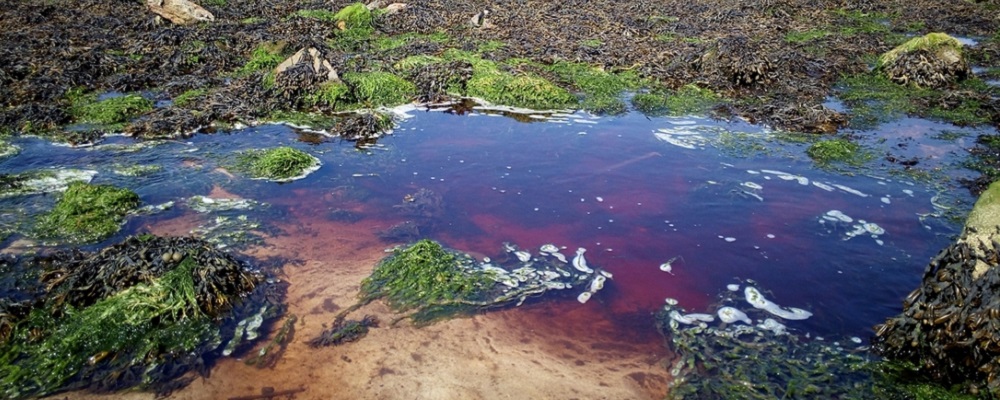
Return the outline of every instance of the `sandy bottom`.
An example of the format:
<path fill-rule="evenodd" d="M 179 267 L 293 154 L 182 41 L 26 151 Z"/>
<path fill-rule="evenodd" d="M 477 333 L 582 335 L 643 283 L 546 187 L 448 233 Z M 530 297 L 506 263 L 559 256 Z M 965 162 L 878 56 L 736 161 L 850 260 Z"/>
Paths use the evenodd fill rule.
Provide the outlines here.
<path fill-rule="evenodd" d="M 260 369 L 243 363 L 242 359 L 226 358 L 218 362 L 208 378 L 200 378 L 170 396 L 176 399 L 257 399 L 266 387 L 278 392 L 300 389 L 294 399 L 663 399 L 669 377 L 664 363 L 669 354 L 653 328 L 648 311 L 620 314 L 607 309 L 597 298 L 583 306 L 570 299 L 529 304 L 517 308 L 492 311 L 472 317 L 453 319 L 418 328 L 405 321 L 389 327 L 394 315 L 382 304 L 377 302 L 351 314 L 350 318 L 360 319 L 365 313 L 377 316 L 383 323 L 360 341 L 339 346 L 312 348 L 306 344 L 331 322 L 338 311 L 353 304 L 360 282 L 384 254 L 385 244 L 375 237 L 370 226 L 317 220 L 312 222 L 294 222 L 281 226 L 286 234 L 268 239 L 267 245 L 250 251 L 251 255 L 264 257 L 276 255 L 293 259 L 284 266 L 284 279 L 290 283 L 287 299 L 290 313 L 299 317 L 291 343 L 273 368 Z M 200 222 L 191 215 L 149 227 L 155 234 L 183 235 Z M 113 398 L 150 399 L 153 395 L 149 393 L 118 393 Z M 82 393 L 70 393 L 72 398 L 108 398 Z"/>

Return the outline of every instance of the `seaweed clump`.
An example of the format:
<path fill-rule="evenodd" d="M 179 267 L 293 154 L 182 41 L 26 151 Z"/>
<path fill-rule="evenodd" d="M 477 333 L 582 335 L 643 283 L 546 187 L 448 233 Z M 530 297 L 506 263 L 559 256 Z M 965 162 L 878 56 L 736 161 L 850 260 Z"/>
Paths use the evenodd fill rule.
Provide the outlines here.
<path fill-rule="evenodd" d="M 382 260 L 370 276 L 362 282 L 360 290 L 361 302 L 366 303 L 383 298 L 394 311 L 401 312 L 417 310 L 413 318 L 417 320 L 430 319 L 437 314 L 470 305 L 481 305 L 486 298 L 484 293 L 493 287 L 495 283 L 486 271 L 472 268 L 468 262 L 472 260 L 446 250 L 438 243 L 428 240 L 422 240 L 404 249 L 396 249 L 391 256 Z"/>
<path fill-rule="evenodd" d="M 266 150 L 249 150 L 237 156 L 237 167 L 257 179 L 265 179 L 282 182 L 293 180 L 306 174 L 319 167 L 320 162 L 314 157 L 302 151 L 289 147 L 285 146 Z"/>
<path fill-rule="evenodd" d="M 859 166 L 873 158 L 872 154 L 862 149 L 860 145 L 843 138 L 824 140 L 812 144 L 806 151 L 807 155 L 821 166 L 829 166 L 833 163 L 841 163 L 853 166 Z"/>
<path fill-rule="evenodd" d="M 128 189 L 104 185 L 94 185 L 77 181 L 70 184 L 52 211 L 42 216 L 36 227 L 38 236 L 65 238 L 72 242 L 79 243 L 94 242 L 108 237 L 117 232 L 126 214 L 137 207 L 140 201 L 137 194 Z"/>
<path fill-rule="evenodd" d="M 588 268 L 583 257 L 584 249 L 577 249 L 573 272 L 563 269 L 564 263 L 551 261 L 550 257 L 566 259 L 561 253 L 557 257 L 544 251 L 541 257 L 533 257 L 527 252 L 517 250 L 515 245 L 505 244 L 506 254 L 497 258 L 496 265 L 493 261 L 479 262 L 467 254 L 444 248 L 440 243 L 425 239 L 404 248 L 396 248 L 392 254 L 379 262 L 370 276 L 362 281 L 357 303 L 338 314 L 332 327 L 310 342 L 315 346 L 338 344 L 358 339 L 366 333 L 368 327 L 377 325 L 377 320 L 366 317 L 360 321 L 345 320 L 348 314 L 376 300 L 384 300 L 394 312 L 400 314 L 392 323 L 408 318 L 418 325 L 427 324 L 437 320 L 492 307 L 501 307 L 512 304 L 520 305 L 529 297 L 540 296 L 550 292 L 576 288 L 584 288 L 577 301 L 586 302 L 595 293 L 603 288 L 604 282 L 612 276 L 604 270 Z M 505 266 L 503 261 L 513 265 Z"/>
<path fill-rule="evenodd" d="M 386 114 L 375 112 L 363 112 L 345 116 L 338 121 L 333 129 L 335 133 L 346 140 L 357 142 L 358 146 L 374 144 L 383 134 L 389 131 L 393 128 L 393 122 L 392 117 Z"/>
<path fill-rule="evenodd" d="M 13 399 L 48 395 L 60 391 L 85 388 L 97 391 L 112 391 L 135 387 L 169 391 L 187 382 L 174 380 L 192 369 L 202 371 L 224 341 L 241 341 L 242 337 L 225 328 L 246 315 L 267 309 L 279 311 L 277 286 L 264 283 L 263 274 L 249 270 L 248 265 L 202 241 L 189 238 L 164 238 L 148 235 L 134 237 L 95 253 L 68 250 L 44 257 L 20 259 L 24 271 L 42 271 L 32 291 L 18 304 L 5 306 L 6 333 L 0 340 L 0 391 L 3 397 Z"/>

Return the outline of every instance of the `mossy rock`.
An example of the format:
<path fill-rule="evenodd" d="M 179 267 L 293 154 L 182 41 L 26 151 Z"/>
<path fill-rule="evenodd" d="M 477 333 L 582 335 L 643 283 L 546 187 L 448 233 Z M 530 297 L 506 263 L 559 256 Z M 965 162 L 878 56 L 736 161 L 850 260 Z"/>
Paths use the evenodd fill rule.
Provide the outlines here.
<path fill-rule="evenodd" d="M 907 84 L 912 83 L 922 87 L 942 87 L 964 79 L 970 75 L 971 71 L 962 51 L 962 44 L 956 39 L 944 33 L 931 33 L 921 37 L 914 38 L 881 55 L 878 60 L 876 68 L 893 81 L 900 84 Z"/>
<path fill-rule="evenodd" d="M 237 169 L 244 171 L 255 179 L 265 179 L 280 182 L 285 182 L 301 178 L 320 167 L 320 161 L 314 157 L 300 150 L 285 146 L 266 150 L 250 150 L 237 155 Z"/>
<path fill-rule="evenodd" d="M 42 216 L 35 227 L 37 235 L 44 238 L 61 238 L 73 243 L 83 243 L 94 242 L 109 237 L 118 231 L 127 213 L 136 208 L 140 202 L 138 195 L 131 190 L 105 185 L 96 185 L 80 182 L 72 182 L 69 186 L 52 211 Z"/>
<path fill-rule="evenodd" d="M 973 230 L 983 232 L 990 232 L 994 229 L 1000 228 L 1000 181 L 991 184 L 987 190 L 980 195 L 966 221 L 965 226 L 967 231 Z"/>

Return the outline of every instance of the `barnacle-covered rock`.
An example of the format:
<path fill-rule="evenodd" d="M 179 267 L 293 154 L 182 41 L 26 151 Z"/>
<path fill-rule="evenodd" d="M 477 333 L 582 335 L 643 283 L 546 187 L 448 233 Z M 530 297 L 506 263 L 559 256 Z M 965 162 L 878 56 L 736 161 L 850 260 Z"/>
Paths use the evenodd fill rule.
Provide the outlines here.
<path fill-rule="evenodd" d="M 979 200 L 967 221 L 963 236 L 932 259 L 926 269 L 920 286 L 908 295 L 903 304 L 903 312 L 876 327 L 874 350 L 888 358 L 911 362 L 918 366 L 922 373 L 945 385 L 963 384 L 979 389 L 986 389 L 994 395 L 1000 393 L 1000 289 L 1000 215 L 997 204 L 1000 185 L 995 184 Z"/>

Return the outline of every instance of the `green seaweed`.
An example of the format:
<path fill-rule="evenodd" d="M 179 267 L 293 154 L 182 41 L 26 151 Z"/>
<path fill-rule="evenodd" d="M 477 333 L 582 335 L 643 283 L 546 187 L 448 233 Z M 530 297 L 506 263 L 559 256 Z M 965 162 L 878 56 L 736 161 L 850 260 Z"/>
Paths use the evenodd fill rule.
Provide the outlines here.
<path fill-rule="evenodd" d="M 812 144 L 806 151 L 807 155 L 811 158 L 818 164 L 822 166 L 827 166 L 833 163 L 843 163 L 852 166 L 859 166 L 875 158 L 870 152 L 864 151 L 860 145 L 843 138 L 836 138 L 838 139 L 823 140 Z"/>
<path fill-rule="evenodd" d="M 341 82 L 328 81 L 323 83 L 314 91 L 306 95 L 303 100 L 304 104 L 309 107 L 328 107 L 335 108 L 338 104 L 343 102 L 348 99 L 350 92 L 349 87 Z"/>
<path fill-rule="evenodd" d="M 947 92 L 910 85 L 897 84 L 878 72 L 871 72 L 842 77 L 837 86 L 838 95 L 850 108 L 852 126 L 858 128 L 868 128 L 909 115 L 914 115 L 941 120 L 958 125 L 976 125 L 990 123 L 989 112 L 983 109 L 978 96 L 962 96 L 957 104 L 945 106 L 945 102 L 939 101 Z M 961 83 L 959 87 L 964 90 L 972 91 L 984 95 L 990 95 L 995 90 L 977 78 L 971 78 Z"/>
<path fill-rule="evenodd" d="M 237 169 L 247 172 L 252 178 L 275 180 L 285 180 L 302 175 L 308 169 L 316 166 L 319 161 L 305 152 L 286 146 L 263 150 L 249 150 L 238 155 L 236 165 Z"/>
<path fill-rule="evenodd" d="M 24 320 L 17 325 L 11 337 L 0 350 L 0 386 L 5 397 L 16 398 L 49 394 L 62 387 L 71 379 L 87 375 L 103 360 L 119 357 L 142 360 L 152 359 L 162 354 L 191 352 L 211 334 L 211 320 L 203 314 L 196 300 L 192 272 L 197 264 L 188 256 L 175 268 L 151 283 L 132 286 L 83 309 L 67 306 L 62 317 L 56 317 L 44 309 L 36 309 Z"/>
<path fill-rule="evenodd" d="M 279 122 L 287 122 L 293 124 L 307 126 L 315 128 L 320 128 L 332 126 L 336 122 L 336 118 L 332 116 L 322 114 L 290 111 L 284 111 L 276 110 L 269 115 L 268 120 Z"/>
<path fill-rule="evenodd" d="M 894 17 L 890 14 L 878 12 L 866 12 L 858 10 L 848 10 L 843 8 L 834 10 L 831 13 L 842 21 L 837 26 L 841 26 L 840 33 L 846 36 L 851 36 L 859 34 L 884 34 L 890 31 L 889 24 Z"/>
<path fill-rule="evenodd" d="M 913 85 L 907 86 L 897 84 L 881 74 L 869 73 L 842 77 L 838 83 L 839 91 L 839 96 L 851 109 L 851 125 L 860 128 L 870 128 L 882 123 L 887 122 L 918 111 L 913 101 L 921 96 L 930 94 L 932 90 L 919 88 Z"/>
<path fill-rule="evenodd" d="M 753 326 L 734 324 L 715 326 L 684 325 L 672 318 L 671 313 L 685 314 L 685 310 L 668 305 L 655 314 L 656 327 L 665 338 L 667 345 L 676 356 L 668 367 L 673 378 L 668 391 L 667 399 L 725 400 L 732 399 L 879 399 L 884 400 L 941 399 L 970 399 L 957 388 L 946 388 L 929 382 L 914 373 L 919 369 L 910 364 L 880 360 L 848 345 L 786 332 L 778 334 Z M 741 294 L 723 292 L 720 304 L 735 304 L 743 299 Z M 760 310 L 744 310 L 753 321 L 771 317 Z"/>
<path fill-rule="evenodd" d="M 647 93 L 636 94 L 632 100 L 633 106 L 642 113 L 655 116 L 664 115 L 700 115 L 706 113 L 723 101 L 722 97 L 709 89 L 703 88 L 693 84 L 688 84 L 674 91 L 664 91 L 660 90 Z"/>
<path fill-rule="evenodd" d="M 413 34 L 403 34 L 405 35 L 389 36 L 383 36 L 376 38 L 373 42 L 372 47 L 377 51 L 387 52 L 390 51 L 395 50 L 405 45 L 413 39 Z"/>
<path fill-rule="evenodd" d="M 381 11 L 371 11 L 362 3 L 353 3 L 343 8 L 328 18 L 337 23 L 337 29 L 335 32 L 335 38 L 328 42 L 330 46 L 336 48 L 346 51 L 356 51 L 361 49 L 364 44 L 368 43 L 374 31 L 373 21 L 376 13 Z"/>
<path fill-rule="evenodd" d="M 140 202 L 138 195 L 130 190 L 106 185 L 94 185 L 78 181 L 71 183 L 52 211 L 40 217 L 36 227 L 36 234 L 41 237 L 48 238 L 56 237 L 79 243 L 93 242 L 107 237 L 117 232 L 126 214 L 137 207 Z"/>
<path fill-rule="evenodd" d="M 425 66 L 440 63 L 444 61 L 442 58 L 428 55 L 421 54 L 407 57 L 397 62 L 394 66 L 395 69 L 401 72 L 408 73 Z"/>
<path fill-rule="evenodd" d="M 258 71 L 272 69 L 278 66 L 284 59 L 283 52 L 285 45 L 282 43 L 264 43 L 253 50 L 250 57 L 246 63 L 235 72 L 236 76 L 245 76 Z"/>
<path fill-rule="evenodd" d="M 506 47 L 506 43 L 501 41 L 492 40 L 481 43 L 477 47 L 477 52 L 484 53 L 496 51 Z"/>
<path fill-rule="evenodd" d="M 582 63 L 576 63 L 559 61 L 543 68 L 556 75 L 560 81 L 576 88 L 586 95 L 582 105 L 584 109 L 601 114 L 619 114 L 625 112 L 626 106 L 620 97 L 625 90 L 636 89 L 641 86 L 642 80 L 632 71 L 617 73 L 608 72 L 601 68 Z"/>
<path fill-rule="evenodd" d="M 581 104 L 583 109 L 598 115 L 618 115 L 626 113 L 628 109 L 627 105 L 620 97 L 595 96 L 597 97 L 586 97 Z"/>
<path fill-rule="evenodd" d="M 784 38 L 787 43 L 803 43 L 818 40 L 830 35 L 829 31 L 821 29 L 813 29 L 805 31 L 792 31 L 787 33 Z"/>
<path fill-rule="evenodd" d="M 173 104 L 176 106 L 182 107 L 190 103 L 190 102 L 203 96 L 207 93 L 207 89 L 192 89 L 184 92 L 179 95 L 173 99 Z"/>
<path fill-rule="evenodd" d="M 383 106 L 393 106 L 407 103 L 416 95 L 416 85 L 394 74 L 385 72 L 344 73 L 343 80 L 351 89 L 353 96 L 358 102 L 370 107 Z"/>
<path fill-rule="evenodd" d="M 480 269 L 467 268 L 465 259 L 455 253 L 445 250 L 439 243 L 428 240 L 421 240 L 406 248 L 394 250 L 392 255 L 382 260 L 370 276 L 362 281 L 360 295 L 363 304 L 378 299 L 384 299 L 395 312 L 417 311 L 414 316 L 414 320 L 429 320 L 439 315 L 456 312 L 472 303 L 482 302 L 485 291 L 490 290 L 495 284 L 488 273 Z"/>
<path fill-rule="evenodd" d="M 113 97 L 98 101 L 96 94 L 85 95 L 78 90 L 68 92 L 67 96 L 71 102 L 70 113 L 74 118 L 76 122 L 99 125 L 110 127 L 119 127 L 132 118 L 153 108 L 153 103 L 139 95 L 132 94 L 121 96 Z"/>
<path fill-rule="evenodd" d="M 333 17 L 336 21 L 343 21 L 346 25 L 346 30 L 359 29 L 365 29 L 369 30 L 373 29 L 372 25 L 374 14 L 362 3 L 358 2 L 359 3 L 353 3 L 339 10 Z"/>
<path fill-rule="evenodd" d="M 335 22 L 339 20 L 336 17 L 337 14 L 331 11 L 323 9 L 307 9 L 305 10 L 300 10 L 296 11 L 293 15 L 298 17 L 317 20 L 327 22 Z"/>
<path fill-rule="evenodd" d="M 496 62 L 482 59 L 478 54 L 452 49 L 444 53 L 444 59 L 450 61 L 459 60 L 469 62 L 473 67 L 473 74 L 466 86 L 468 96 L 477 97 L 496 104 L 537 109 L 554 109 L 575 107 L 578 103 L 578 99 L 573 94 L 542 77 L 524 72 L 509 72 L 501 68 Z"/>

